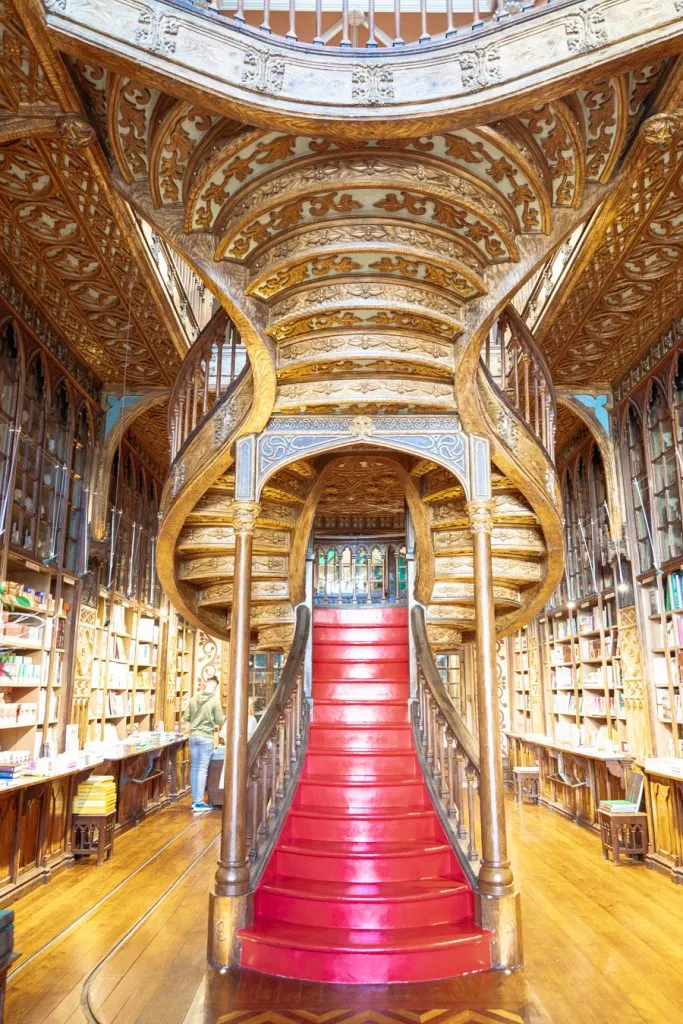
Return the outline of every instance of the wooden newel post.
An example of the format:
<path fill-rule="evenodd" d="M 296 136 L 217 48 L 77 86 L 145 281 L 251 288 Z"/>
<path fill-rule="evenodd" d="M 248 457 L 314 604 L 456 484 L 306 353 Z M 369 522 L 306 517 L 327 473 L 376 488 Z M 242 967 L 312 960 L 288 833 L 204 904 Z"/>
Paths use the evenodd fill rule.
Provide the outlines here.
<path fill-rule="evenodd" d="M 480 752 L 479 789 L 482 855 L 479 876 L 480 910 L 483 925 L 492 928 L 496 937 L 494 952 L 495 966 L 513 967 L 521 964 L 521 943 L 519 923 L 519 901 L 514 892 L 514 880 L 508 857 L 505 818 L 500 719 L 496 679 L 496 640 L 491 545 L 495 504 L 489 498 L 469 502 L 467 506 L 473 542 L 474 587 L 475 595 L 478 714 Z"/>
<path fill-rule="evenodd" d="M 238 952 L 235 941 L 236 930 L 246 923 L 249 891 L 249 869 L 246 842 L 247 821 L 248 743 L 247 733 L 251 596 L 251 574 L 253 535 L 259 511 L 259 504 L 251 501 L 235 501 L 232 507 L 235 536 L 235 553 L 226 716 L 225 778 L 221 838 L 214 891 L 211 895 L 208 946 L 208 961 L 219 968 L 237 966 Z"/>

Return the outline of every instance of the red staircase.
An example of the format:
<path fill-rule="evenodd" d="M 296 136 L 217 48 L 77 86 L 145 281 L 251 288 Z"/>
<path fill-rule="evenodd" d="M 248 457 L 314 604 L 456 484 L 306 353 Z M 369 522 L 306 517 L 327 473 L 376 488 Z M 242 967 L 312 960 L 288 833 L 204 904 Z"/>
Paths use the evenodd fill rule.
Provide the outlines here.
<path fill-rule="evenodd" d="M 407 609 L 319 609 L 314 612 L 313 659 L 313 713 L 308 750 L 296 796 L 269 864 L 255 894 L 254 923 L 240 932 L 242 966 L 273 975 L 314 981 L 363 984 L 435 980 L 490 968 L 490 935 L 473 923 L 473 894 L 435 814 L 419 768 L 408 718 L 409 677 Z"/>

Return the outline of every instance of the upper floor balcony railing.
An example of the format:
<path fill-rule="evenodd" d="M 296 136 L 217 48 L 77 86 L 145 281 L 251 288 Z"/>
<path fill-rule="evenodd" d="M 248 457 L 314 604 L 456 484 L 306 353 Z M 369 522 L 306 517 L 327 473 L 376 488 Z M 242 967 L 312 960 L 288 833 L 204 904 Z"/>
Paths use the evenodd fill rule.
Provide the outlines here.
<path fill-rule="evenodd" d="M 540 0 L 212 0 L 208 5 L 231 20 L 236 26 L 305 45 L 338 47 L 344 49 L 362 49 L 393 48 L 416 44 L 423 45 L 448 39 L 515 17 L 536 6 L 548 6 Z"/>
<path fill-rule="evenodd" d="M 203 282 L 182 257 L 142 218 L 136 217 L 137 223 L 160 279 L 169 296 L 190 346 L 194 343 L 213 315 L 215 302 L 213 295 L 205 286 Z"/>
<path fill-rule="evenodd" d="M 549 369 L 532 336 L 513 307 L 508 306 L 498 318 L 484 344 L 481 358 L 488 376 L 497 386 L 509 403 L 540 441 L 549 457 L 554 462 L 554 439 L 556 412 L 554 390 Z"/>
<path fill-rule="evenodd" d="M 223 309 L 219 309 L 186 356 L 174 385 L 169 402 L 169 427 L 172 462 L 189 436 L 231 386 L 248 364 L 246 350 L 234 325 Z"/>

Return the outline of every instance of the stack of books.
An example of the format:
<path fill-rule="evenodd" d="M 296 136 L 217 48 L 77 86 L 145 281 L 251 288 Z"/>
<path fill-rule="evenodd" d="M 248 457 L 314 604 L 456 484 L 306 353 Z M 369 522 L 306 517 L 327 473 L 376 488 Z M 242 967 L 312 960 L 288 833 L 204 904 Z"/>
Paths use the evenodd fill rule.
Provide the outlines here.
<path fill-rule="evenodd" d="M 116 809 L 116 785 L 113 777 L 93 775 L 88 779 L 80 783 L 73 804 L 73 814 L 95 816 L 112 814 Z"/>
<path fill-rule="evenodd" d="M 14 779 L 25 774 L 28 768 L 30 755 L 29 751 L 0 751 L 0 779 Z"/>

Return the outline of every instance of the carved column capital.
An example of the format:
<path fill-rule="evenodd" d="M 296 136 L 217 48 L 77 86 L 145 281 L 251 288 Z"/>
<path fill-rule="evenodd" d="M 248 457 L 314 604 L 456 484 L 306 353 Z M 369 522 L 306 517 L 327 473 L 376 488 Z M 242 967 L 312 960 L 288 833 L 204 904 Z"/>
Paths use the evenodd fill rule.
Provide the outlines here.
<path fill-rule="evenodd" d="M 470 528 L 473 533 L 486 533 L 490 535 L 493 530 L 494 520 L 495 502 L 490 499 L 478 499 L 466 503 L 466 510 L 468 514 L 470 524 Z"/>
<path fill-rule="evenodd" d="M 245 533 L 253 533 L 260 511 L 260 503 L 251 501 L 234 501 L 231 506 L 231 512 L 235 530 Z"/>

